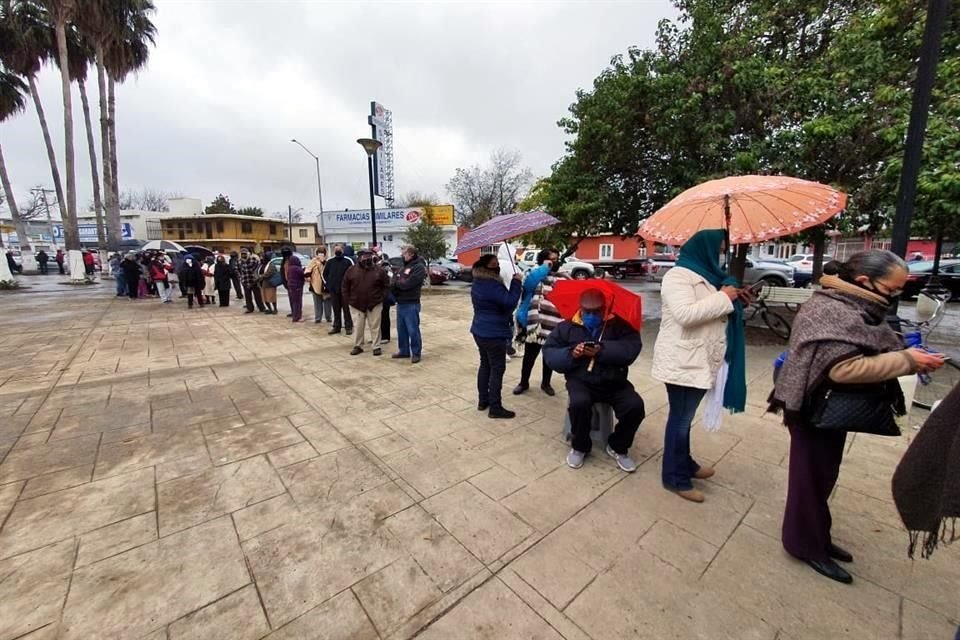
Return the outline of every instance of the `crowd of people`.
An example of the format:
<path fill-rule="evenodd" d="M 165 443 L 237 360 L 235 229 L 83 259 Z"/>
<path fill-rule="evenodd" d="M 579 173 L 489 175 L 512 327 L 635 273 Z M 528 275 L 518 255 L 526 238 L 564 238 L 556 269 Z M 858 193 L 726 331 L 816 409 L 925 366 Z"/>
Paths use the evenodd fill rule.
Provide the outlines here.
<path fill-rule="evenodd" d="M 903 288 L 909 273 L 903 260 L 888 251 L 871 250 L 825 265 L 820 287 L 795 318 L 790 344 L 769 399 L 770 411 L 781 413 L 790 435 L 789 479 L 782 535 L 784 549 L 823 575 L 840 582 L 852 583 L 852 576 L 835 561 L 852 562 L 852 554 L 832 543 L 829 499 L 838 478 L 848 428 L 828 428 L 822 424 L 833 398 L 853 394 L 872 399 L 873 409 L 890 420 L 905 408 L 897 377 L 932 371 L 944 365 L 943 355 L 906 347 L 886 321 L 887 309 Z M 537 266 L 524 275 L 503 273 L 497 255 L 483 255 L 473 265 L 471 332 L 478 351 L 477 408 L 496 421 L 516 417 L 504 404 L 501 387 L 514 343 L 524 352 L 514 396 L 528 393 L 537 359 L 542 355 L 540 389 L 548 398 L 557 395 L 551 381 L 554 372 L 565 377 L 570 446 L 565 462 L 573 470 L 584 466 L 599 432 L 597 405 L 609 407 L 616 421 L 600 446 L 624 473 L 637 470 L 629 452 L 645 415 L 645 403 L 629 380 L 629 370 L 643 349 L 639 330 L 613 313 L 612 302 L 599 287 L 584 287 L 576 314 L 564 319 L 549 295 L 560 279 L 558 251 L 548 248 L 537 255 Z M 302 301 L 307 290 L 312 296 L 315 323 L 328 323 L 329 333 L 353 336 L 352 356 L 362 355 L 368 343 L 374 356 L 382 356 L 382 344 L 390 340 L 390 308 L 396 306 L 398 348 L 392 358 L 421 362 L 420 299 L 428 268 L 415 247 L 404 247 L 401 268 L 392 269 L 386 257 L 364 248 L 355 255 L 349 247 L 336 245 L 330 258 L 321 247 L 306 265 L 288 249 L 259 255 L 249 250 L 201 259 L 155 252 L 111 257 L 111 270 L 117 276 L 117 295 L 133 298 L 155 295 L 168 304 L 178 288 L 190 308 L 214 303 L 229 307 L 232 290 L 244 303 L 245 313 L 278 314 L 277 289 L 285 288 L 290 300 L 290 321 L 304 323 Z M 747 393 L 743 309 L 754 295 L 731 278 L 720 263 L 727 250 L 724 230 L 699 231 L 682 247 L 675 267 L 662 279 L 662 315 L 653 355 L 651 377 L 665 385 L 668 405 L 661 466 L 662 487 L 689 501 L 700 504 L 708 497 L 697 483 L 715 476 L 716 470 L 693 459 L 690 432 L 698 410 L 706 399 L 706 412 L 744 412 Z"/>
<path fill-rule="evenodd" d="M 391 340 L 390 308 L 396 306 L 398 349 L 391 357 L 419 363 L 422 357 L 422 341 L 420 327 L 421 289 L 427 277 L 427 265 L 412 245 L 402 250 L 402 267 L 395 272 L 385 254 L 362 248 L 356 255 L 351 247 L 337 244 L 333 248 L 333 256 L 328 258 L 325 248 L 318 248 L 307 265 L 288 247 L 275 254 L 268 250 L 259 255 L 247 247 L 227 255 L 221 253 L 200 258 L 194 255 L 151 251 L 111 255 L 110 270 L 116 282 L 116 296 L 132 299 L 156 297 L 166 304 L 172 303 L 175 290 L 186 300 L 188 309 L 218 303 L 220 307 L 229 307 L 232 292 L 242 302 L 246 313 L 278 314 L 277 292 L 280 287 L 286 290 L 290 305 L 288 316 L 294 324 L 306 322 L 303 310 L 303 296 L 309 291 L 313 302 L 314 323 L 329 323 L 331 335 L 343 333 L 354 338 L 351 355 L 360 355 L 368 342 L 374 356 L 382 356 L 382 344 Z"/>
<path fill-rule="evenodd" d="M 852 583 L 852 576 L 835 561 L 853 562 L 852 554 L 831 542 L 829 499 L 837 480 L 848 430 L 862 430 L 850 423 L 846 428 L 825 425 L 823 416 L 843 412 L 836 398 L 853 396 L 884 422 L 905 409 L 897 377 L 932 371 L 944 365 L 944 356 L 916 348 L 907 349 L 885 319 L 891 302 L 902 292 L 908 273 L 904 260 L 887 251 L 871 250 L 825 266 L 821 287 L 802 308 L 795 321 L 789 348 L 770 397 L 770 411 L 780 412 L 790 435 L 789 483 L 782 537 L 785 550 L 824 576 L 843 583 Z M 564 375 L 566 382 L 571 447 L 565 461 L 573 469 L 582 468 L 598 434 L 596 405 L 609 405 L 617 422 L 601 446 L 623 472 L 633 472 L 637 466 L 628 453 L 645 415 L 644 402 L 629 380 L 629 369 L 643 348 L 639 332 L 612 312 L 612 303 L 599 288 L 586 288 L 580 296 L 578 312 L 564 320 L 547 296 L 559 277 L 557 251 L 548 249 L 539 253 L 536 269 L 504 279 L 496 255 L 483 255 L 474 265 L 472 334 L 479 353 L 477 377 L 478 408 L 494 419 L 512 419 L 516 414 L 503 406 L 502 389 L 508 346 L 514 338 L 524 349 L 520 380 L 513 394 L 527 393 L 537 356 L 543 355 L 541 391 L 553 397 L 552 372 Z M 693 503 L 703 503 L 707 495 L 694 483 L 715 476 L 716 470 L 693 459 L 690 442 L 691 426 L 705 397 L 709 410 L 745 411 L 747 388 L 743 308 L 752 301 L 752 291 L 739 285 L 720 265 L 727 248 L 724 230 L 699 231 L 682 248 L 675 267 L 663 278 L 662 316 L 653 356 L 652 377 L 666 385 L 668 408 L 660 476 L 664 488 Z M 960 515 L 938 507 L 923 513 L 932 523 Z M 927 527 L 927 541 L 937 541 L 937 532 Z"/>

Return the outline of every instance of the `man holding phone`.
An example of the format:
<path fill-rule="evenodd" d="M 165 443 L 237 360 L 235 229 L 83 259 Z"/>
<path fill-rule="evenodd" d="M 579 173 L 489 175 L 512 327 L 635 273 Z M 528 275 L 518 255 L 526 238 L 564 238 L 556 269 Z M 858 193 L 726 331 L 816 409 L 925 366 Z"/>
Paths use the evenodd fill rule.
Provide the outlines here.
<path fill-rule="evenodd" d="M 639 355 L 642 348 L 640 334 L 623 320 L 607 313 L 607 303 L 602 292 L 596 289 L 587 289 L 580 298 L 580 310 L 572 320 L 561 322 L 550 334 L 543 348 L 543 359 L 549 367 L 565 376 L 569 400 L 568 411 L 572 429 L 572 447 L 566 458 L 569 467 L 579 469 L 592 448 L 591 432 L 594 403 L 611 404 L 618 421 L 606 444 L 606 453 L 616 460 L 618 467 L 625 472 L 635 472 L 637 464 L 628 456 L 634 437 L 645 416 L 644 402 L 628 379 L 629 367 Z"/>

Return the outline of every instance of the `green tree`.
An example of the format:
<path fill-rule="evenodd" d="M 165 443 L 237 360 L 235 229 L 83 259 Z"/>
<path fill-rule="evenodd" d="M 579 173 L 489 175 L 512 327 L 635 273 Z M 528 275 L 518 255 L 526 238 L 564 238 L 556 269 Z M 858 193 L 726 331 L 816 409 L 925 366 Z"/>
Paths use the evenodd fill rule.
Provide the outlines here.
<path fill-rule="evenodd" d="M 424 258 L 427 262 L 447 255 L 449 251 L 449 246 L 444 236 L 443 230 L 428 216 L 423 216 L 419 222 L 409 227 L 405 236 L 406 241 L 417 248 L 419 255 Z"/>
<path fill-rule="evenodd" d="M 247 207 L 243 207 L 235 211 L 236 214 L 254 217 L 264 217 L 264 212 L 262 208 L 249 206 Z M 282 218 L 285 220 L 287 218 Z"/>
<path fill-rule="evenodd" d="M 229 198 L 223 194 L 219 194 L 204 210 L 204 215 L 225 214 L 237 214 L 238 212 L 231 203 Z"/>
<path fill-rule="evenodd" d="M 916 61 L 925 15 L 923 0 L 676 0 L 679 19 L 660 23 L 654 50 L 633 49 L 612 59 L 587 91 L 581 91 L 560 125 L 569 136 L 566 154 L 543 183 L 542 206 L 563 221 L 546 233 L 570 233 L 589 228 L 632 236 L 640 222 L 684 189 L 714 177 L 751 173 L 782 173 L 835 185 L 851 194 L 847 213 L 837 223 L 845 231 L 868 224 L 874 231 L 887 226 L 894 203 Z M 956 191 L 957 61 L 960 56 L 960 12 L 954 11 L 946 28 L 938 85 L 933 104 L 918 206 L 939 225 L 955 218 Z"/>

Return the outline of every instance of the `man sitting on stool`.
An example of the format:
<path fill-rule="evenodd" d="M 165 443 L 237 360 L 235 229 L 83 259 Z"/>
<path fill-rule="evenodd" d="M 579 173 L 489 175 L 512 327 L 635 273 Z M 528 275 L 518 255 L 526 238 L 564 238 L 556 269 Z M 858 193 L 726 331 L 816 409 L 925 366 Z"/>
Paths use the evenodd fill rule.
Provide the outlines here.
<path fill-rule="evenodd" d="M 605 313 L 606 301 L 600 290 L 590 289 L 581 294 L 579 311 L 571 321 L 563 321 L 552 331 L 543 348 L 543 358 L 550 368 L 565 375 L 569 401 L 568 409 L 572 430 L 572 448 L 566 458 L 567 465 L 575 469 L 582 467 L 586 455 L 590 453 L 592 443 L 590 435 L 594 403 L 604 403 L 612 406 L 618 421 L 606 444 L 606 453 L 615 459 L 620 469 L 627 472 L 636 471 L 636 464 L 628 455 L 636 432 L 645 416 L 644 402 L 628 380 L 628 368 L 638 357 L 642 347 L 640 334 L 622 319 Z"/>

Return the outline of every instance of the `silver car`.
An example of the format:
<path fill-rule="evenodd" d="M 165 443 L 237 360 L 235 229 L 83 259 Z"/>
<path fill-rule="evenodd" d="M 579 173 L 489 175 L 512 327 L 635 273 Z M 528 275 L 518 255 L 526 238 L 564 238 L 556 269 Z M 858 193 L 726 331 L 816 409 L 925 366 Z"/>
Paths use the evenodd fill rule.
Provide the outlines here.
<path fill-rule="evenodd" d="M 748 286 L 762 281 L 772 286 L 789 287 L 794 287 L 794 268 L 788 264 L 758 260 L 747 256 L 745 267 L 744 284 Z"/>

